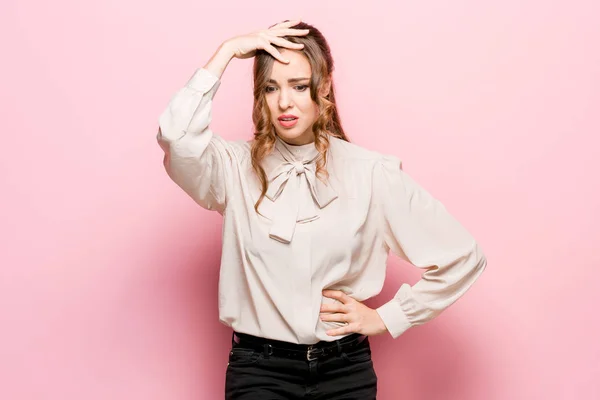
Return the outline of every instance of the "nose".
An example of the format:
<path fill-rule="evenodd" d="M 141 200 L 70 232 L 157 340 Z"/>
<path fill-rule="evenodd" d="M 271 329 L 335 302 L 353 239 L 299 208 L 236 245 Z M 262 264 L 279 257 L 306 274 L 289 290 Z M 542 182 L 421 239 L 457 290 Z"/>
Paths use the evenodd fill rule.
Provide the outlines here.
<path fill-rule="evenodd" d="M 281 90 L 280 93 L 279 101 L 279 105 L 282 110 L 284 110 L 288 109 L 291 105 L 291 99 L 290 97 L 285 90 Z"/>

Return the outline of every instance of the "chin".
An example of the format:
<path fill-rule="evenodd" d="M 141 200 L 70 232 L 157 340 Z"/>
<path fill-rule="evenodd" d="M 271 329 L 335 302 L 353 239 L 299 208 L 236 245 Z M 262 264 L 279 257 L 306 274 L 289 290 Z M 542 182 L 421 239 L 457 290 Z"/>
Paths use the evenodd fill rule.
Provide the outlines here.
<path fill-rule="evenodd" d="M 295 134 L 291 132 L 287 131 L 281 132 L 277 131 L 276 133 L 281 139 L 288 140 L 288 141 L 297 139 L 301 137 L 301 134 Z"/>
<path fill-rule="evenodd" d="M 299 141 L 303 142 L 307 141 L 311 142 L 314 141 L 314 136 L 312 136 L 307 140 L 305 135 L 306 131 L 302 129 L 296 129 L 281 131 L 274 129 L 278 137 L 287 142 L 293 144 Z"/>

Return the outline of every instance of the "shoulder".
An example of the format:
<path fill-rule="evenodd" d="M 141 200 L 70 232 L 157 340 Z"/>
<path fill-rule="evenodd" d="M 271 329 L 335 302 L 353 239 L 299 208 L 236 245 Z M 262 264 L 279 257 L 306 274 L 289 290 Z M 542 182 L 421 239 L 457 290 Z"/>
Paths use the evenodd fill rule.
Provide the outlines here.
<path fill-rule="evenodd" d="M 389 154 L 382 153 L 374 150 L 368 149 L 360 145 L 343 140 L 336 137 L 330 137 L 330 147 L 333 157 L 361 165 L 367 164 L 373 167 L 379 166 L 384 167 L 401 168 L 402 161 L 399 157 Z"/>
<path fill-rule="evenodd" d="M 236 140 L 229 140 L 222 137 L 214 133 L 210 144 L 217 150 L 227 153 L 231 157 L 235 158 L 239 161 L 242 161 L 249 157 L 251 152 L 251 141 L 247 141 L 242 139 Z"/>

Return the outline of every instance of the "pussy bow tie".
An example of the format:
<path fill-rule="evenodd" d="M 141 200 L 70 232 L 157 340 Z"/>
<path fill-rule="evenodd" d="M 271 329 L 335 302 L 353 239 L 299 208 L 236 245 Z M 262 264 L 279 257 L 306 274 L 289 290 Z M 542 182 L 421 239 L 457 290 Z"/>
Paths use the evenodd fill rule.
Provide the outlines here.
<path fill-rule="evenodd" d="M 274 212 L 269 235 L 273 239 L 286 243 L 290 243 L 294 234 L 296 223 L 308 222 L 319 218 L 318 209 L 322 209 L 337 197 L 335 190 L 316 177 L 316 161 L 320 155 L 316 148 L 310 150 L 305 156 L 305 160 L 297 160 L 289 149 L 284 144 L 275 142 L 274 156 L 280 156 L 280 164 L 266 174 L 269 182 L 266 197 L 274 203 Z"/>

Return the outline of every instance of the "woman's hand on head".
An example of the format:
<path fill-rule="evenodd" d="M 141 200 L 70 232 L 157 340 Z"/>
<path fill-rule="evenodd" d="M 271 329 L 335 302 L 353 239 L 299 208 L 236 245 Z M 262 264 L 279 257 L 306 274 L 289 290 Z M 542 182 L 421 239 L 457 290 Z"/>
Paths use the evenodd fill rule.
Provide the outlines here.
<path fill-rule="evenodd" d="M 293 26 L 297 25 L 301 21 L 289 21 L 276 24 L 269 28 L 234 37 L 225 41 L 224 45 L 228 47 L 232 52 L 235 58 L 243 59 L 255 56 L 257 50 L 265 50 L 278 60 L 284 63 L 288 62 L 274 46 L 274 45 L 295 50 L 299 50 L 303 48 L 303 44 L 299 44 L 293 43 L 283 38 L 283 36 L 303 36 L 309 33 L 309 29 L 294 29 Z"/>

